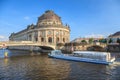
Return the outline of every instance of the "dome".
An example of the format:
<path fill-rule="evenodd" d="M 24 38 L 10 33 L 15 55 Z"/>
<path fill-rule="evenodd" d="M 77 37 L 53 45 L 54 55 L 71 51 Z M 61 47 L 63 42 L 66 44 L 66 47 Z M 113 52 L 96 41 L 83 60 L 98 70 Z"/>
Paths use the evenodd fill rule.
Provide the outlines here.
<path fill-rule="evenodd" d="M 46 12 L 41 16 L 40 15 L 39 20 L 43 20 L 48 19 L 61 21 L 59 16 L 54 13 L 53 11 L 49 10 L 48 11 L 44 11 Z"/>
<path fill-rule="evenodd" d="M 60 17 L 51 10 L 46 10 L 48 11 L 44 11 L 46 12 L 41 16 L 38 18 L 38 23 L 36 23 L 40 25 L 43 24 L 62 24 L 61 19 Z"/>

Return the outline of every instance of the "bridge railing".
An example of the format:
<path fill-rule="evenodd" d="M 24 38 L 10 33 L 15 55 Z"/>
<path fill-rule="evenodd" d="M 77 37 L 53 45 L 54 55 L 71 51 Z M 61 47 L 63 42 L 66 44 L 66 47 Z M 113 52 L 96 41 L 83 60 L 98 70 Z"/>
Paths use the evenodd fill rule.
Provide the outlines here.
<path fill-rule="evenodd" d="M 55 43 L 51 43 L 41 42 L 33 42 L 33 44 L 35 44 L 43 46 L 52 45 L 56 46 L 56 44 Z"/>
<path fill-rule="evenodd" d="M 15 45 L 19 45 L 17 46 L 22 45 L 33 45 L 46 46 L 51 45 L 55 46 L 57 45 L 53 43 L 43 42 L 37 42 L 33 41 L 35 42 L 31 41 L 3 41 L 5 42 L 0 42 L 0 46 L 3 46 L 1 45 L 6 44 L 6 46 L 8 46 L 12 45 L 10 46 Z"/>

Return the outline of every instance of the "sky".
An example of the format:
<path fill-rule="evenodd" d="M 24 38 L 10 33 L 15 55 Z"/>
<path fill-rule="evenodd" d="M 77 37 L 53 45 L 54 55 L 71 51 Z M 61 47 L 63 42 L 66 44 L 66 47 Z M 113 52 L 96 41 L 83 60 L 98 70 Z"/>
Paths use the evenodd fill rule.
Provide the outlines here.
<path fill-rule="evenodd" d="M 89 37 L 93 36 L 97 37 L 101 36 L 106 37 L 118 31 L 120 31 L 120 0 L 0 0 L 0 41 L 3 41 L 8 40 L 9 37 L 11 33 L 15 32 L 16 33 L 28 27 L 26 26 L 32 24 L 36 24 L 39 16 L 40 16 L 47 10 L 52 10 L 59 16 L 60 16 L 63 23 L 63 24 L 67 24 L 66 23 L 70 25 L 71 32 L 70 33 L 70 40 L 81 37 Z"/>

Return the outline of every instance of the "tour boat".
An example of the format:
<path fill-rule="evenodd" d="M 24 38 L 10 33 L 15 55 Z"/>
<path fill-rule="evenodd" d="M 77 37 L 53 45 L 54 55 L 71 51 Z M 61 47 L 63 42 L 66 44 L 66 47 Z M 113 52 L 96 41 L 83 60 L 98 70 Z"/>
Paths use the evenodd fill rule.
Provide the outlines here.
<path fill-rule="evenodd" d="M 100 64 L 104 64 L 108 65 L 113 63 L 115 61 L 115 57 L 111 57 L 110 53 L 108 52 L 102 52 L 88 51 L 75 51 L 71 54 L 64 54 L 60 51 L 62 50 L 52 50 L 54 51 L 50 51 L 52 52 L 48 54 L 49 57 L 61 59 L 68 60 L 76 61 L 85 62 L 96 63 Z"/>

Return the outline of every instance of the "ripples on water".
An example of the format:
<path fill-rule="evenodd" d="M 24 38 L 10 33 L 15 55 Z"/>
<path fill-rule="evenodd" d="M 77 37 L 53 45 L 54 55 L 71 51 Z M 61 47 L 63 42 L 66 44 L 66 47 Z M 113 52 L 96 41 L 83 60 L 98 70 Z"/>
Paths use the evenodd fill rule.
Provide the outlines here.
<path fill-rule="evenodd" d="M 38 53 L 40 52 L 31 53 L 24 51 L 9 51 L 9 54 L 10 58 L 6 59 L 0 59 L 0 80 L 120 80 L 120 61 L 119 63 L 120 59 L 119 56 L 114 64 L 109 66 L 107 65 L 94 64 L 81 62 L 77 62 L 62 60 L 50 58 L 48 58 L 47 54 Z"/>

